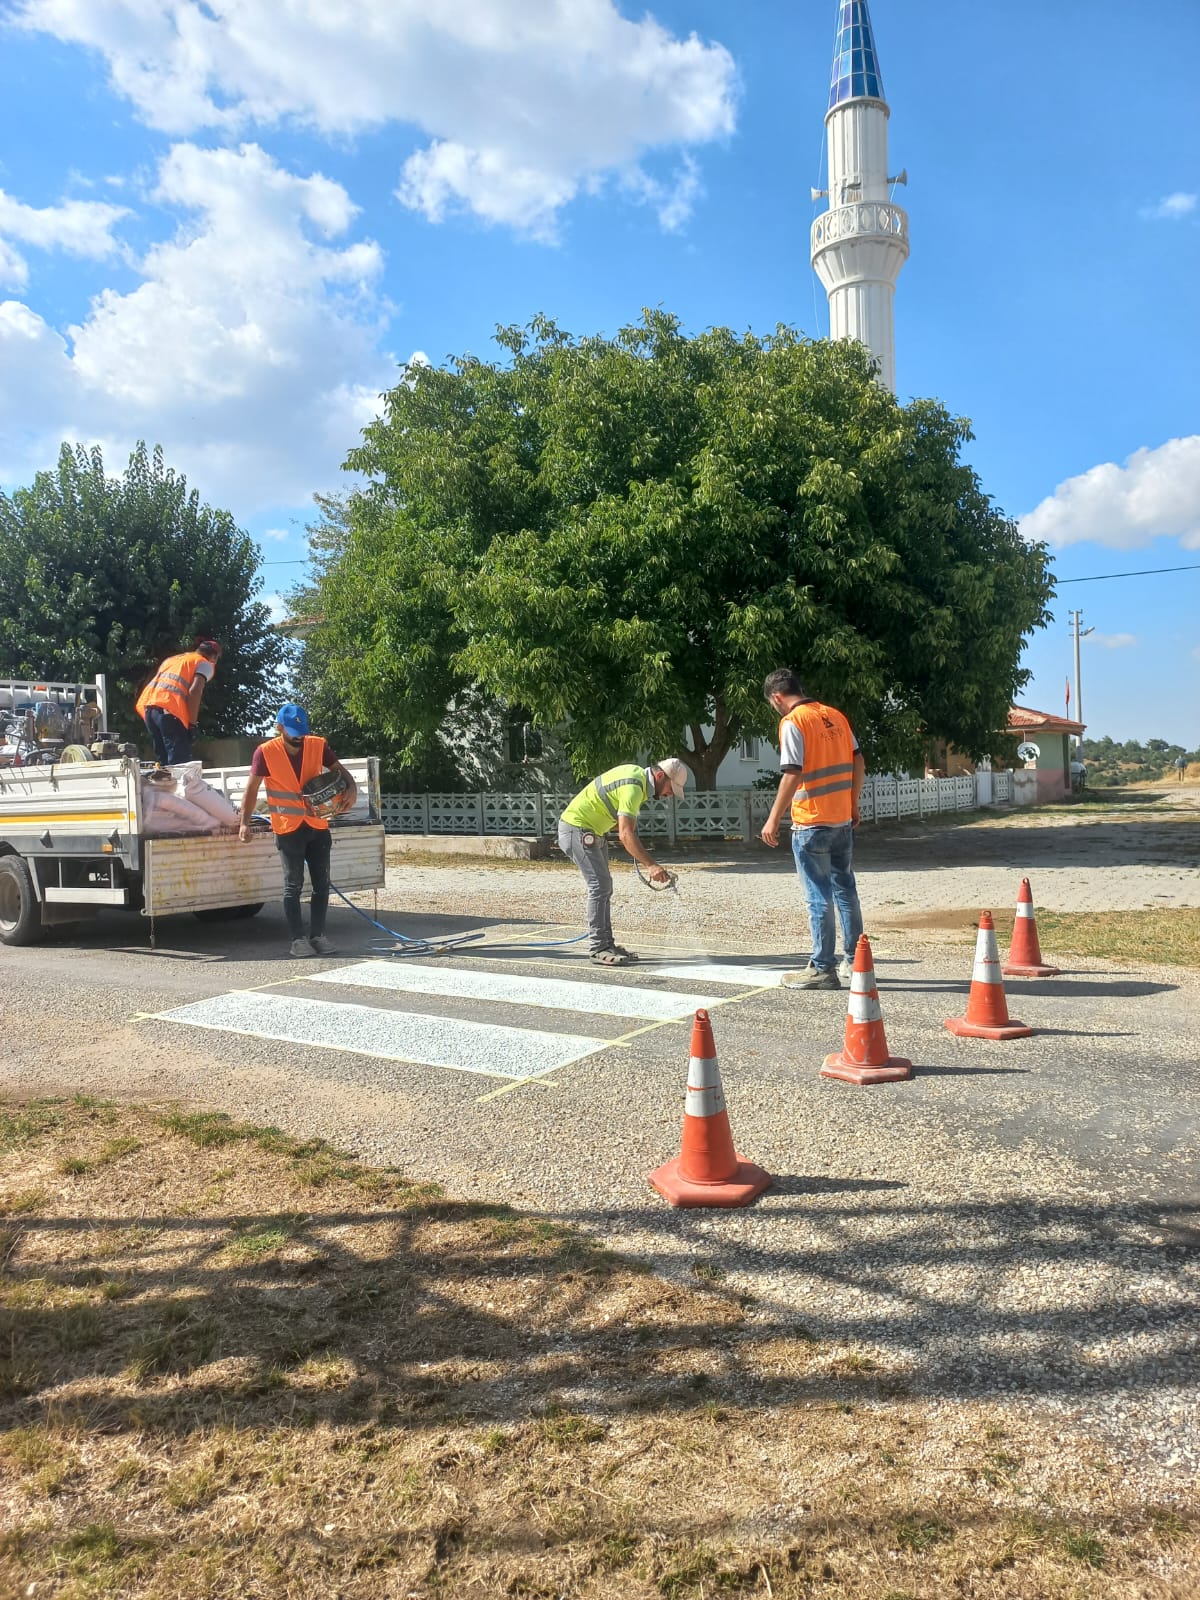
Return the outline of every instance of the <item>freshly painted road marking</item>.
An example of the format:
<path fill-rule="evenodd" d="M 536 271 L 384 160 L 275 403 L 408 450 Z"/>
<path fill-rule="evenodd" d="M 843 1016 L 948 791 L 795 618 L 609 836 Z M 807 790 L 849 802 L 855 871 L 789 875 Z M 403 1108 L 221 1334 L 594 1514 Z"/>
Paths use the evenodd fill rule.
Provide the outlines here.
<path fill-rule="evenodd" d="M 336 1002 L 328 1002 L 254 991 L 244 991 L 214 997 L 157 1014 L 154 1019 L 393 1060 L 515 1079 L 539 1075 L 607 1048 L 608 1040 L 538 1031 Z"/>
<path fill-rule="evenodd" d="M 312 981 L 383 990 L 566 1010 L 589 1014 L 626 1016 L 655 1021 L 673 1021 L 703 1007 L 722 1003 L 719 997 L 654 990 L 623 984 L 590 983 L 472 969 L 400 966 L 392 962 L 371 961 L 312 974 Z"/>
<path fill-rule="evenodd" d="M 792 967 L 772 967 L 698 962 L 694 964 L 670 964 L 646 969 L 650 976 L 673 979 L 677 981 L 691 979 L 698 982 L 735 985 L 739 987 L 750 986 L 757 988 L 779 986 L 785 971 L 797 970 L 799 963 Z M 696 1001 L 698 1005 L 708 1002 Z"/>

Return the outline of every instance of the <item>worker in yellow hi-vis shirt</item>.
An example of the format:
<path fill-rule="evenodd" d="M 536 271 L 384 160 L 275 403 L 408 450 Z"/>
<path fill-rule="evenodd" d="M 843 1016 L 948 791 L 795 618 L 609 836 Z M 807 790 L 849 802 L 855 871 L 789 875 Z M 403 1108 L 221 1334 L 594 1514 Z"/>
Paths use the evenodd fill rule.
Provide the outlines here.
<path fill-rule="evenodd" d="M 622 846 L 648 871 L 653 882 L 666 884 L 670 875 L 649 855 L 638 835 L 637 814 L 650 796 L 682 798 L 689 774 L 686 764 L 678 758 L 668 758 L 647 768 L 632 763 L 614 767 L 596 778 L 569 803 L 560 816 L 558 839 L 560 848 L 580 869 L 588 889 L 587 913 L 591 960 L 603 966 L 625 966 L 639 959 L 631 952 L 615 944 L 611 923 L 612 881 L 605 836 L 616 826 Z"/>

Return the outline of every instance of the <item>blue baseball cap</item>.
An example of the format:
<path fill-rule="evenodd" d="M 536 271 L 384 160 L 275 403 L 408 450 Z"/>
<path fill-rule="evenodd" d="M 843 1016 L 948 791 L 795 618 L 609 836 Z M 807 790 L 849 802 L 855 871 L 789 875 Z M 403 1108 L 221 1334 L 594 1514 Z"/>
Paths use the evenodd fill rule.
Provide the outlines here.
<path fill-rule="evenodd" d="M 277 725 L 294 737 L 302 737 L 309 733 L 309 721 L 305 708 L 295 703 L 290 702 L 283 705 L 278 712 L 275 720 Z"/>

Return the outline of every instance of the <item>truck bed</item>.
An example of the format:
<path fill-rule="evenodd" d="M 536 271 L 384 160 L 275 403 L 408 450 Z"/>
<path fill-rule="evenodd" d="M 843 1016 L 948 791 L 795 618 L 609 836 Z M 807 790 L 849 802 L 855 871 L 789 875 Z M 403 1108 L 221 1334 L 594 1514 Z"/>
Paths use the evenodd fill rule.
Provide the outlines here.
<path fill-rule="evenodd" d="M 104 906 L 137 905 L 151 917 L 277 900 L 282 895 L 282 875 L 272 833 L 265 830 L 243 844 L 235 832 L 158 838 L 146 837 L 140 802 L 139 763 L 130 759 L 0 768 L 0 853 L 11 851 L 27 861 L 48 921 Z M 359 788 L 355 807 L 332 826 L 332 881 L 346 893 L 383 885 L 385 835 L 380 820 L 378 758 L 359 758 L 343 762 Z M 249 778 L 249 767 L 204 769 L 205 780 L 238 806 Z"/>

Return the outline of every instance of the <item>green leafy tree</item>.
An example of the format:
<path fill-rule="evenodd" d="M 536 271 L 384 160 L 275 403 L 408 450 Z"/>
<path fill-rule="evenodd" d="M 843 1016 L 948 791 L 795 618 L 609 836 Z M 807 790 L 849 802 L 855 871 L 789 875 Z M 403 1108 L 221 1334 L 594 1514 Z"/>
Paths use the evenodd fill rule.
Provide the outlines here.
<path fill-rule="evenodd" d="M 1187 765 L 1200 761 L 1200 751 L 1189 752 L 1181 745 L 1159 738 L 1153 738 L 1144 743 L 1134 740 L 1117 743 L 1108 735 L 1096 739 L 1083 739 L 1079 752 L 1087 766 L 1089 787 L 1119 787 L 1126 784 L 1149 782 L 1176 777 L 1175 759 L 1182 757 Z"/>
<path fill-rule="evenodd" d="M 182 476 L 166 468 L 161 450 L 138 445 L 120 479 L 106 476 L 101 450 L 63 445 L 56 470 L 38 473 L 32 485 L 0 499 L 0 675 L 51 675 L 61 680 L 89 680 L 102 671 L 108 679 L 111 724 L 129 738 L 145 736 L 133 705 L 139 691 L 160 660 L 209 636 L 220 640 L 225 654 L 203 700 L 202 725 L 208 735 L 235 734 L 262 727 L 277 699 L 284 645 L 272 630 L 268 609 L 254 598 L 260 588 L 255 545 L 227 512 L 204 505 Z"/>
<path fill-rule="evenodd" d="M 530 712 L 539 726 L 566 726 L 569 757 L 578 776 L 642 752 L 682 754 L 704 788 L 741 734 L 775 732 L 760 689 L 766 671 L 791 664 L 813 692 L 848 711 L 874 767 L 907 765 L 933 736 L 978 755 L 990 752 L 1025 673 L 1018 664 L 1024 637 L 1046 621 L 1051 585 L 1044 548 L 1025 544 L 960 458 L 970 428 L 932 400 L 902 406 L 875 382 L 869 354 L 858 345 L 808 341 L 787 327 L 764 339 L 716 328 L 689 339 L 671 315 L 651 312 L 612 338 L 573 339 L 546 320 L 499 331 L 503 362 L 463 357 L 444 369 L 409 368 L 346 463 L 369 481 L 349 498 L 343 536 L 318 585 L 329 662 L 353 715 L 388 730 L 412 760 L 438 731 L 447 707 L 471 685 Z"/>

